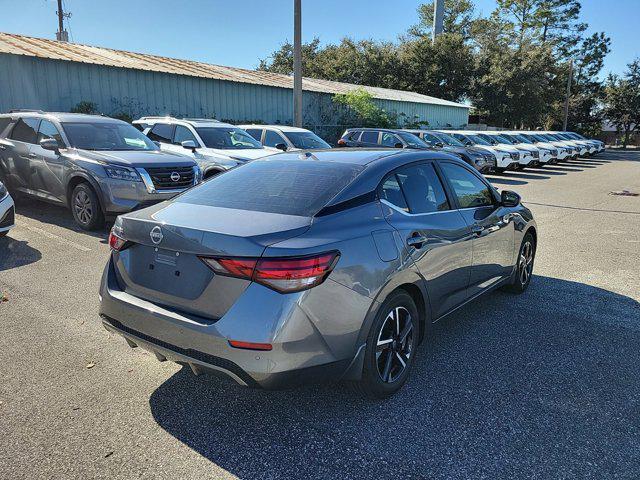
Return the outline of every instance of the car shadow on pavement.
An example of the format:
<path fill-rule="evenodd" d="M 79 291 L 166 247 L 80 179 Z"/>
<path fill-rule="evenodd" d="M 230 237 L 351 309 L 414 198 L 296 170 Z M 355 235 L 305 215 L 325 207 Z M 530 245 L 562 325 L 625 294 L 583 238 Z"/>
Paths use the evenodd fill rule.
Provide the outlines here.
<path fill-rule="evenodd" d="M 72 213 L 67 208 L 40 201 L 22 196 L 15 199 L 16 207 L 16 213 L 35 220 L 57 226 L 100 239 L 102 243 L 106 243 L 110 225 L 108 224 L 102 229 L 94 231 L 87 231 L 80 228 L 75 222 Z"/>
<path fill-rule="evenodd" d="M 11 238 L 11 231 L 7 236 L 0 238 L 0 272 L 34 263 L 40 260 L 42 256 L 40 251 L 28 245 L 28 241 L 22 241 Z"/>
<path fill-rule="evenodd" d="M 518 180 L 505 177 L 490 176 L 486 175 L 485 176 L 486 179 L 493 183 L 499 183 L 509 185 L 524 185 L 529 183 L 526 181 Z"/>
<path fill-rule="evenodd" d="M 167 432 L 215 464 L 240 478 L 554 478 L 567 471 L 574 478 L 606 478 L 612 471 L 624 476 L 637 470 L 637 449 L 640 438 L 640 304 L 631 298 L 581 283 L 536 276 L 526 294 L 519 296 L 496 292 L 463 308 L 437 324 L 432 335 L 421 345 L 410 380 L 396 396 L 383 401 L 363 400 L 343 384 L 308 386 L 293 390 L 270 392 L 243 388 L 213 376 L 193 376 L 187 366 L 168 379 L 150 397 L 150 407 L 155 420 Z"/>

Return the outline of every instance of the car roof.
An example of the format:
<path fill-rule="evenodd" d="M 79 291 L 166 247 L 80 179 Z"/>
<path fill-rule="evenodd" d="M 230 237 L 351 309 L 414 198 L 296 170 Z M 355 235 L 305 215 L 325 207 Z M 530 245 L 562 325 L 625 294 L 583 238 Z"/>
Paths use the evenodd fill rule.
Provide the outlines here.
<path fill-rule="evenodd" d="M 242 124 L 237 127 L 245 129 L 252 128 L 268 128 L 276 130 L 279 130 L 283 132 L 309 132 L 310 130 L 298 127 L 276 124 Z"/>
<path fill-rule="evenodd" d="M 355 127 L 353 128 L 347 128 L 346 130 L 347 132 L 358 131 L 381 131 L 395 133 L 407 131 L 403 129 L 384 128 L 370 127 Z"/>
<path fill-rule="evenodd" d="M 358 181 L 351 184 L 336 196 L 327 206 L 334 205 L 368 193 L 376 189 L 382 179 L 392 170 L 414 162 L 429 160 L 447 160 L 469 168 L 467 164 L 461 159 L 445 152 L 420 149 L 358 148 L 336 148 L 310 151 L 287 152 L 273 155 L 257 160 L 266 162 L 285 159 L 324 162 L 336 162 L 360 165 L 364 167 L 362 171 L 358 176 Z"/>
<path fill-rule="evenodd" d="M 145 116 L 134 121 L 131 123 L 138 124 L 144 123 L 149 125 L 158 123 L 181 124 L 187 124 L 196 127 L 207 127 L 234 128 L 234 125 L 213 119 L 199 118 L 177 118 L 169 116 Z"/>
<path fill-rule="evenodd" d="M 61 122 L 93 122 L 91 123 L 103 122 L 107 123 L 111 122 L 128 123 L 118 119 L 102 115 L 76 113 L 62 112 L 21 111 L 16 111 L 10 113 L 0 114 L 0 117 L 25 118 L 42 118 L 55 119 Z"/>

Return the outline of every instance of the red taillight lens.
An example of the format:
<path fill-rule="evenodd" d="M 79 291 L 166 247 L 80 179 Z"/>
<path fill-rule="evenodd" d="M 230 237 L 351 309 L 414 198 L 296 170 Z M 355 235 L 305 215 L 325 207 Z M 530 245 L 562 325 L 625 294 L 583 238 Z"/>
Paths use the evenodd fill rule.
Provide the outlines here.
<path fill-rule="evenodd" d="M 253 350 L 270 351 L 272 350 L 272 345 L 267 343 L 261 343 L 247 342 L 241 341 L 229 340 L 228 342 L 232 347 L 237 348 Z"/>
<path fill-rule="evenodd" d="M 123 238 L 116 234 L 112 229 L 109 235 L 108 242 L 111 249 L 115 251 L 121 251 L 126 247 L 128 242 Z"/>
<path fill-rule="evenodd" d="M 341 146 L 345 146 L 346 145 L 346 141 L 342 138 L 341 138 L 337 141 L 337 145 Z"/>
<path fill-rule="evenodd" d="M 280 292 L 287 293 L 304 290 L 322 283 L 334 267 L 339 257 L 339 252 L 330 252 L 317 255 L 297 258 L 290 257 L 282 258 L 263 258 L 257 259 L 235 258 L 200 258 L 215 272 L 226 275 L 248 279 L 262 284 Z"/>

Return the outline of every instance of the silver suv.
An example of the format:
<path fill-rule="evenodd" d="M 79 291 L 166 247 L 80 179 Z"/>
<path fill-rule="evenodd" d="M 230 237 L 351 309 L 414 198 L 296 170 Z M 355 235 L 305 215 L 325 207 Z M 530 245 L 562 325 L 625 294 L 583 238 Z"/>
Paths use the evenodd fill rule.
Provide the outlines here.
<path fill-rule="evenodd" d="M 86 230 L 103 228 L 106 217 L 111 217 L 147 206 L 170 198 L 201 181 L 201 173 L 195 162 L 188 157 L 160 151 L 158 147 L 144 135 L 126 122 L 103 116 L 63 113 L 47 113 L 40 111 L 14 111 L 0 115 L 0 179 L 13 191 L 70 208 L 77 224 Z"/>
<path fill-rule="evenodd" d="M 143 117 L 132 122 L 135 127 L 142 130 L 150 139 L 158 144 L 162 150 L 187 155 L 195 160 L 202 171 L 204 178 L 209 178 L 246 162 L 280 152 L 280 150 L 273 148 L 266 148 L 240 127 L 210 119 L 162 117 Z"/>

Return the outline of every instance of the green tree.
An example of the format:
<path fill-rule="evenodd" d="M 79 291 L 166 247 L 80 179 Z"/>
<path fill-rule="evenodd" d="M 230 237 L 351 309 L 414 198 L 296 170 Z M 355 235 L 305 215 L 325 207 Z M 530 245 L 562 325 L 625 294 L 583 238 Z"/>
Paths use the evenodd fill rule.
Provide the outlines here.
<path fill-rule="evenodd" d="M 444 33 L 458 34 L 465 40 L 470 39 L 473 25 L 477 18 L 474 3 L 470 0 L 445 0 L 444 5 L 443 28 Z M 431 37 L 432 33 L 434 16 L 434 3 L 431 1 L 418 6 L 419 23 L 413 26 L 409 30 L 409 35 L 417 37 Z"/>
<path fill-rule="evenodd" d="M 353 118 L 343 119 L 343 123 L 351 124 L 355 122 L 364 127 L 376 127 L 389 128 L 397 126 L 394 118 L 374 103 L 372 95 L 363 88 L 358 88 L 343 94 L 335 94 L 333 100 L 337 105 L 341 105 L 347 109 L 347 115 Z"/>
<path fill-rule="evenodd" d="M 434 44 L 429 37 L 422 37 L 405 42 L 400 46 L 398 62 L 396 88 L 418 92 L 423 94 L 456 101 L 460 101 L 468 96 L 475 71 L 473 51 L 461 35 L 445 33 L 437 37 Z"/>
<path fill-rule="evenodd" d="M 640 129 L 640 57 L 628 65 L 628 69 L 622 77 L 615 75 L 609 75 L 606 83 L 605 92 L 604 117 L 616 127 L 618 133 L 622 133 L 623 143 L 623 149 L 627 146 L 632 134 Z"/>
<path fill-rule="evenodd" d="M 286 40 L 269 58 L 260 60 L 258 70 L 289 75 L 293 75 L 293 44 Z M 318 77 L 321 73 L 316 71 L 317 61 L 317 57 L 320 51 L 320 40 L 316 36 L 311 42 L 302 44 L 302 65 L 303 75 L 313 77 Z"/>

